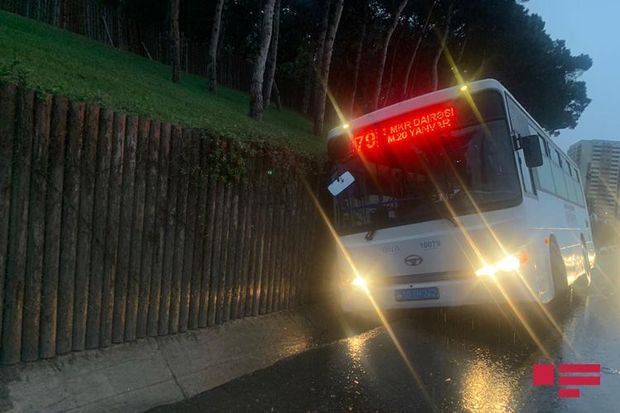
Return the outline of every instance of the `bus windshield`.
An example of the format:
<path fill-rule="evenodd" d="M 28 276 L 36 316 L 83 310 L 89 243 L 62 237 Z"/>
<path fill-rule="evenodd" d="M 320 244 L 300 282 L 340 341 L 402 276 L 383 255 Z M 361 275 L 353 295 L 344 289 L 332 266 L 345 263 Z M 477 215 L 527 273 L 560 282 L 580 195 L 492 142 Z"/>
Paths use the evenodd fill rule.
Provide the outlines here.
<path fill-rule="evenodd" d="M 452 215 L 462 215 L 512 206 L 519 202 L 521 196 L 511 142 L 500 96 L 494 92 L 485 92 L 475 98 L 480 115 L 473 113 L 468 104 L 456 103 L 459 113 L 459 120 L 453 127 L 428 138 L 411 139 L 388 157 L 353 155 L 335 165 L 333 172 L 334 178 L 347 171 L 353 175 L 355 182 L 335 197 L 335 221 L 338 231 L 342 234 L 354 233 L 442 218 L 454 221 Z"/>

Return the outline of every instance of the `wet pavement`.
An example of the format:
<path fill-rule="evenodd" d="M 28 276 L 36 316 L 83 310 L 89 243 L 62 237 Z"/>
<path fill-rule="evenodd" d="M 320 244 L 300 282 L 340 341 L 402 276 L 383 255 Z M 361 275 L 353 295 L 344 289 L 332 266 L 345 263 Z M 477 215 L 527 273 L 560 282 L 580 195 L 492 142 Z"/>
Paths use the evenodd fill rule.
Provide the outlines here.
<path fill-rule="evenodd" d="M 383 326 L 308 351 L 174 405 L 160 407 L 158 411 L 383 411 L 509 412 L 532 411 L 555 412 L 620 412 L 620 254 L 601 257 L 589 291 L 576 291 L 571 303 L 553 311 L 562 336 L 550 323 L 544 322 L 532 308 L 524 310 L 530 327 L 529 332 L 510 309 L 496 307 L 417 311 L 390 316 L 390 324 L 402 350 L 398 350 L 387 329 Z M 564 399 L 557 397 L 558 386 L 536 388 L 532 384 L 532 367 L 536 363 L 601 363 L 601 386 L 580 386 L 581 398 Z"/>

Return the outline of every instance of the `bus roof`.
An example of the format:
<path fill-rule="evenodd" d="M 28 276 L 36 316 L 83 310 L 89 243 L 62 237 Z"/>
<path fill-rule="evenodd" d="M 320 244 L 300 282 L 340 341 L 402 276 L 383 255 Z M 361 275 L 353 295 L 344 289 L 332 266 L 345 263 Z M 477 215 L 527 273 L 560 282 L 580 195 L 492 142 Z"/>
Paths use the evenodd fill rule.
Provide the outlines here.
<path fill-rule="evenodd" d="M 462 86 L 458 85 L 453 87 L 448 88 L 426 94 L 406 100 L 397 103 L 380 109 L 362 116 L 349 122 L 348 127 L 352 129 L 358 129 L 398 115 L 402 113 L 456 98 L 462 94 L 460 90 Z M 499 81 L 492 79 L 485 79 L 467 83 L 468 92 L 474 92 L 482 90 L 494 89 L 503 92 L 507 90 Z M 328 134 L 328 140 L 341 135 L 345 130 L 342 125 L 331 130 Z"/>

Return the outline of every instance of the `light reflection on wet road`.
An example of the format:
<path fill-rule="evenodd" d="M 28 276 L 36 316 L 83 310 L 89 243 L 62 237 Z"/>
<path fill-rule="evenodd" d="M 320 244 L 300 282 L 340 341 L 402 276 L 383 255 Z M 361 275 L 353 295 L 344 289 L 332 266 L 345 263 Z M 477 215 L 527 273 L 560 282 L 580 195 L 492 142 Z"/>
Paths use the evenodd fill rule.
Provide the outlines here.
<path fill-rule="evenodd" d="M 422 311 L 395 316 L 391 324 L 415 371 L 410 373 L 383 327 L 314 349 L 282 361 L 271 367 L 243 377 L 181 403 L 164 407 L 161 411 L 418 411 L 478 412 L 559 411 L 620 412 L 620 257 L 607 256 L 600 260 L 600 270 L 595 273 L 590 291 L 576 294 L 571 305 L 559 312 L 558 322 L 564 334 L 564 338 L 555 333 L 550 325 L 540 322 L 534 324 L 534 331 L 553 360 L 548 360 L 515 318 L 507 319 L 491 308 L 480 308 Z M 556 387 L 532 387 L 531 382 L 531 365 L 538 363 L 598 363 L 602 364 L 601 385 L 596 387 L 582 386 L 580 399 L 558 399 Z M 416 383 L 414 373 L 422 380 L 423 389 Z"/>

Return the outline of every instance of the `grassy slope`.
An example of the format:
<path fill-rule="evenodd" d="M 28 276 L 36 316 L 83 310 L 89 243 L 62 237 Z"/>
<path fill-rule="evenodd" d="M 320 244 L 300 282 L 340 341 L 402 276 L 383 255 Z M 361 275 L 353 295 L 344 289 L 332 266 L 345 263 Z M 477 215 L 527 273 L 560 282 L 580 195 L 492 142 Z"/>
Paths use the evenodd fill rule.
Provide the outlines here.
<path fill-rule="evenodd" d="M 180 125 L 204 128 L 219 136 L 255 140 L 266 140 L 282 143 L 300 151 L 315 153 L 324 150 L 321 140 L 311 134 L 311 126 L 307 120 L 295 112 L 270 110 L 265 115 L 263 122 L 256 122 L 247 116 L 249 98 L 246 94 L 222 87 L 215 93 L 206 92 L 206 80 L 198 76 L 183 74 L 181 84 L 174 84 L 169 80 L 170 70 L 168 66 L 134 55 L 59 29 L 8 13 L 0 11 L 0 79 L 24 82 L 28 86 L 41 91 L 65 96 L 74 99 L 98 103 L 107 108 L 148 116 Z"/>

